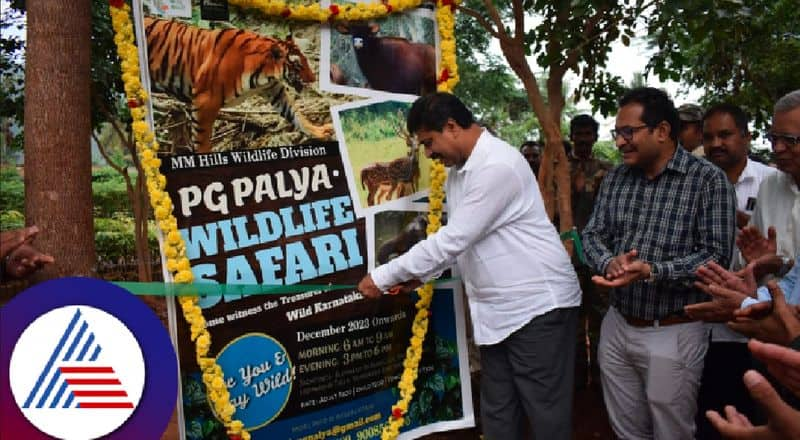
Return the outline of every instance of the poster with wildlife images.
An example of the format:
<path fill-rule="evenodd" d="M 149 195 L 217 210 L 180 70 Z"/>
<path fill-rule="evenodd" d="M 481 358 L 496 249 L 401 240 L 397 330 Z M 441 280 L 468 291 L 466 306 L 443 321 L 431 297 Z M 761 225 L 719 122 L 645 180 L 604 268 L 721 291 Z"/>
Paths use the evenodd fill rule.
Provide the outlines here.
<path fill-rule="evenodd" d="M 332 24 L 323 28 L 321 44 L 320 71 L 320 88 L 325 91 L 353 94 L 370 97 L 386 97 L 390 95 L 419 96 L 436 91 L 436 75 L 439 56 L 437 51 L 439 38 L 432 5 L 424 5 L 416 10 L 402 14 L 393 14 L 385 18 L 374 20 Z"/>
<path fill-rule="evenodd" d="M 391 94 L 365 89 L 363 83 L 344 92 L 321 88 L 319 80 L 330 77 L 330 64 L 320 61 L 326 50 L 320 35 L 329 26 L 269 17 L 229 5 L 230 21 L 202 21 L 198 0 L 192 1 L 190 19 L 161 19 L 154 9 L 169 2 L 152 0 L 139 17 L 137 41 L 147 42 L 148 56 L 142 56 L 143 84 L 151 84 L 154 132 L 161 147 L 161 168 L 194 279 L 206 289 L 198 301 L 211 336 L 210 353 L 221 367 L 235 415 L 255 439 L 378 439 L 395 403 L 415 313 L 416 293 L 365 300 L 354 286 L 375 264 L 379 251 L 395 259 L 402 251 L 401 234 L 406 245 L 420 239 L 424 226 L 430 163 L 406 129 L 405 116 L 417 93 Z M 417 438 L 428 433 L 474 426 L 461 284 L 451 279 L 436 285 L 416 389 L 399 439 Z M 227 439 L 226 431 L 209 402 L 186 320 L 172 297 L 168 302 L 169 323 L 179 360 L 181 389 L 178 408 L 180 439 Z M 433 44 L 436 28 L 431 11 L 396 14 L 384 26 L 414 40 L 419 33 Z M 381 95 L 368 99 L 358 89 Z M 291 286 L 291 292 L 273 292 Z"/>
<path fill-rule="evenodd" d="M 427 236 L 426 231 L 428 224 L 428 213 L 424 211 L 394 210 L 387 210 L 374 214 L 374 258 L 376 266 L 384 264 L 408 251 L 412 247 Z M 442 213 L 442 224 L 446 226 L 447 220 L 446 213 Z"/>
<path fill-rule="evenodd" d="M 356 100 L 360 97 L 319 92 L 320 28 L 319 24 L 268 18 L 256 11 L 230 7 L 230 21 L 209 21 L 200 19 L 199 2 L 195 1 L 190 19 L 165 19 L 144 4 L 144 36 L 137 39 L 147 42 L 147 73 L 152 91 L 153 114 L 157 139 L 164 153 L 204 153 L 298 144 L 305 142 L 335 140 L 330 113 L 330 106 Z"/>
<path fill-rule="evenodd" d="M 406 125 L 406 116 L 413 99 L 383 101 L 373 100 L 355 102 L 332 107 L 333 121 L 344 159 L 349 166 L 345 168 L 351 193 L 355 199 L 356 211 L 360 215 L 398 204 L 392 202 L 410 203 L 410 199 L 418 197 L 430 188 L 430 161 L 412 134 L 408 132 Z"/>

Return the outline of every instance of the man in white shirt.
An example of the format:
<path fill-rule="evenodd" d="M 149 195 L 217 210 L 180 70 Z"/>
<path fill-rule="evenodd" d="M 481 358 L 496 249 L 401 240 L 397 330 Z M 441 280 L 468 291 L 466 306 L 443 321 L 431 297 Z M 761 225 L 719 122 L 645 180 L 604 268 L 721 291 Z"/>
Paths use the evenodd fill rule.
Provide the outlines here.
<path fill-rule="evenodd" d="M 710 107 L 703 117 L 703 147 L 705 151 L 705 158 L 723 170 L 735 189 L 737 202 L 737 228 L 745 227 L 756 205 L 756 198 L 761 181 L 776 170 L 748 158 L 751 140 L 747 115 L 737 106 L 730 104 L 720 104 Z M 725 405 L 732 404 L 750 418 L 754 418 L 755 404 L 740 379 L 746 370 L 751 367 L 752 361 L 746 345 L 747 338 L 732 331 L 723 323 L 711 324 L 711 343 L 707 352 L 698 397 L 697 430 L 696 439 L 719 438 L 719 434 L 705 416 L 707 410 L 722 411 Z"/>
<path fill-rule="evenodd" d="M 767 138 L 771 142 L 776 164 L 779 172 L 765 178 L 759 188 L 756 207 L 749 224 L 754 227 L 765 237 L 771 235 L 775 237 L 772 252 L 778 255 L 793 258 L 800 253 L 800 88 L 782 97 L 775 105 L 773 123 Z M 743 250 L 742 255 L 746 260 L 754 257 Z M 774 234 L 767 234 L 770 228 L 774 228 Z"/>
<path fill-rule="evenodd" d="M 408 287 L 432 278 L 456 262 L 466 287 L 476 342 L 481 352 L 481 413 L 484 438 L 492 440 L 522 439 L 521 412 L 525 411 L 536 439 L 571 439 L 571 414 L 576 328 L 581 295 L 579 284 L 568 255 L 546 214 L 536 180 L 527 163 L 517 150 L 479 127 L 472 114 L 458 98 L 445 92 L 423 96 L 413 104 L 408 117 L 408 128 L 425 148 L 426 155 L 451 167 L 446 186 L 449 223 L 401 256 L 376 269 L 361 281 L 358 288 L 366 297 L 377 298 L 385 291 L 397 285 Z"/>

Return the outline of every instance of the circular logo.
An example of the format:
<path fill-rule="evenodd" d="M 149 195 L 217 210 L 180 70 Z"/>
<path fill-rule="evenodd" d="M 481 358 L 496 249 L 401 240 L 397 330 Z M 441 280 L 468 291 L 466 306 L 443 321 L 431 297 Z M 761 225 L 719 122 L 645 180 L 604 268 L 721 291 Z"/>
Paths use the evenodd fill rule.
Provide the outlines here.
<path fill-rule="evenodd" d="M 175 353 L 165 328 L 153 312 L 138 298 L 121 288 L 103 281 L 84 278 L 63 278 L 39 284 L 18 295 L 0 310 L 0 370 L 7 371 L 0 379 L 0 435 L 13 434 L 13 438 L 43 438 L 42 432 L 60 439 L 92 439 L 104 436 L 111 439 L 160 437 L 173 411 L 177 395 L 177 363 Z"/>
<path fill-rule="evenodd" d="M 285 348 L 272 337 L 259 333 L 250 333 L 233 340 L 220 352 L 217 361 L 223 370 L 231 401 L 235 405 L 237 418 L 242 421 L 246 429 L 257 429 L 267 424 L 280 414 L 289 398 L 295 373 Z"/>
<path fill-rule="evenodd" d="M 61 307 L 46 313 L 38 318 L 25 329 L 14 348 L 11 358 L 9 372 L 11 389 L 18 407 L 32 424 L 47 434 L 59 438 L 96 438 L 112 432 L 128 419 L 139 402 L 145 380 L 144 361 L 137 341 L 125 325 L 113 316 L 99 309 L 86 305 Z M 63 409 L 70 411 L 52 411 Z"/>

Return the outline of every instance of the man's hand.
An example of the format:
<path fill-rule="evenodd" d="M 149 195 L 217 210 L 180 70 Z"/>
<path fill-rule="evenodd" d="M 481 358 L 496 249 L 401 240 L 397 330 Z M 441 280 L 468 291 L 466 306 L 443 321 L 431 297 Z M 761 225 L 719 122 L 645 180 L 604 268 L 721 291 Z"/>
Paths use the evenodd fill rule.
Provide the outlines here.
<path fill-rule="evenodd" d="M 406 282 L 398 284 L 392 288 L 395 289 L 399 292 L 405 293 L 409 293 L 415 290 L 420 287 L 423 283 L 418 280 L 411 280 Z"/>
<path fill-rule="evenodd" d="M 747 296 L 742 293 L 732 289 L 726 288 L 716 284 L 704 284 L 696 281 L 695 286 L 712 296 L 712 301 L 689 305 L 684 307 L 684 311 L 690 318 L 710 322 L 726 322 L 734 318 L 734 312 L 740 308 L 742 302 Z"/>
<path fill-rule="evenodd" d="M 736 212 L 736 223 L 738 228 L 741 229 L 745 228 L 749 222 L 750 218 L 750 215 L 745 212 L 742 211 L 737 209 Z"/>
<path fill-rule="evenodd" d="M 6 231 L 0 232 L 0 260 L 4 259 L 13 251 L 22 245 L 31 241 L 39 231 L 38 226 L 29 227 Z"/>
<path fill-rule="evenodd" d="M 765 255 L 773 254 L 777 254 L 777 249 L 776 232 L 774 227 L 769 227 L 767 233 L 767 237 L 764 237 L 754 225 L 743 228 L 735 242 L 740 251 L 745 261 L 749 263 Z"/>
<path fill-rule="evenodd" d="M 793 393 L 800 398 L 800 352 L 789 348 L 767 343 L 763 343 L 754 339 L 750 339 L 748 346 L 753 356 L 763 362 L 767 367 L 770 373 Z"/>
<path fill-rule="evenodd" d="M 754 279 L 760 279 L 769 274 L 777 274 L 781 269 L 784 263 L 783 259 L 776 254 L 765 254 L 750 262 L 749 262 L 746 268 L 741 271 L 737 272 L 737 276 L 747 270 L 749 270 L 753 273 Z"/>
<path fill-rule="evenodd" d="M 367 274 L 359 283 L 357 288 L 362 294 L 365 298 L 374 299 L 379 298 L 383 293 L 374 283 L 370 274 Z"/>
<path fill-rule="evenodd" d="M 19 279 L 25 278 L 37 270 L 41 269 L 44 265 L 54 263 L 55 259 L 51 256 L 43 253 L 27 243 L 23 243 L 10 253 L 7 260 L 5 268 L 6 273 L 9 277 Z"/>
<path fill-rule="evenodd" d="M 611 260 L 606 269 L 605 279 L 612 280 L 620 277 L 625 274 L 624 266 L 638 260 L 638 251 L 634 249 L 616 257 Z"/>
<path fill-rule="evenodd" d="M 713 284 L 737 291 L 745 295 L 755 297 L 757 286 L 753 270 L 754 266 L 749 265 L 741 271 L 735 273 L 727 270 L 713 261 L 709 261 L 705 266 L 701 266 L 697 269 L 696 274 L 701 283 L 707 286 Z"/>
<path fill-rule="evenodd" d="M 800 318 L 797 314 L 797 309 L 787 304 L 783 292 L 775 281 L 770 281 L 767 285 L 773 300 L 771 313 L 761 319 L 754 319 L 750 317 L 751 313 L 746 314 L 742 311 L 734 312 L 735 320 L 728 324 L 731 329 L 753 338 L 782 345 L 787 345 L 794 339 L 800 336 Z"/>
<path fill-rule="evenodd" d="M 745 385 L 753 398 L 761 405 L 768 417 L 768 424 L 763 426 L 753 426 L 746 416 L 742 415 L 732 406 L 725 406 L 726 417 L 724 418 L 715 411 L 707 411 L 706 416 L 723 437 L 734 439 L 751 439 L 756 440 L 765 439 L 795 439 L 800 438 L 800 411 L 795 410 L 785 403 L 766 379 L 760 374 L 750 369 L 743 377 Z"/>
<path fill-rule="evenodd" d="M 651 265 L 640 260 L 635 260 L 635 261 L 628 263 L 622 265 L 622 274 L 611 279 L 609 279 L 599 276 L 593 276 L 592 281 L 597 285 L 610 288 L 625 286 L 633 282 L 649 278 L 651 273 Z"/>

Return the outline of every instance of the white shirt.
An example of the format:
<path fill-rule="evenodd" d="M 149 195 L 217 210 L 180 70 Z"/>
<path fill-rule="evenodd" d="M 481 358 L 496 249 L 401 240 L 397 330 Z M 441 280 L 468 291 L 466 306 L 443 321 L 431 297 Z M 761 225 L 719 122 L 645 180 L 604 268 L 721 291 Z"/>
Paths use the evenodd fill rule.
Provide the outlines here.
<path fill-rule="evenodd" d="M 765 236 L 769 226 L 774 226 L 777 236 L 777 254 L 783 256 L 787 256 L 793 258 L 800 253 L 800 190 L 792 177 L 784 172 L 776 172 L 763 180 L 758 193 L 756 207 L 749 223 L 755 225 Z"/>
<path fill-rule="evenodd" d="M 484 130 L 467 160 L 462 166 L 450 170 L 446 185 L 448 208 L 448 223 L 435 234 L 418 243 L 405 254 L 374 270 L 371 277 L 378 288 L 384 290 L 398 283 L 413 279 L 426 280 L 457 262 L 466 288 L 477 345 L 488 345 L 499 343 L 533 319 L 554 309 L 579 306 L 581 299 L 580 287 L 568 255 L 546 213 L 534 174 L 518 150 Z"/>
<path fill-rule="evenodd" d="M 737 209 L 751 215 L 757 203 L 758 192 L 762 181 L 768 176 L 780 172 L 775 168 L 770 167 L 759 162 L 747 158 L 747 163 L 734 186 L 737 199 Z"/>
<path fill-rule="evenodd" d="M 765 236 L 768 227 L 772 226 L 776 229 L 777 254 L 795 259 L 795 267 L 800 256 L 800 190 L 792 177 L 784 172 L 777 172 L 764 179 L 759 190 L 756 208 L 749 224 L 755 225 Z M 759 301 L 770 300 L 769 292 L 760 288 L 758 293 Z M 742 309 L 758 301 L 746 297 L 742 304 Z M 789 291 L 784 293 L 790 295 Z"/>
<path fill-rule="evenodd" d="M 777 173 L 777 169 L 765 165 L 753 160 L 747 159 L 746 165 L 734 186 L 737 202 L 737 209 L 752 216 L 753 211 L 758 204 L 757 201 L 758 192 L 762 181 L 769 175 Z M 728 328 L 726 324 L 722 323 L 716 323 L 711 325 L 712 331 L 712 341 L 717 342 L 747 342 L 748 338 Z M 738 248 L 734 247 L 734 255 L 738 257 L 732 261 L 732 269 L 740 269 L 743 261 L 740 257 Z"/>

